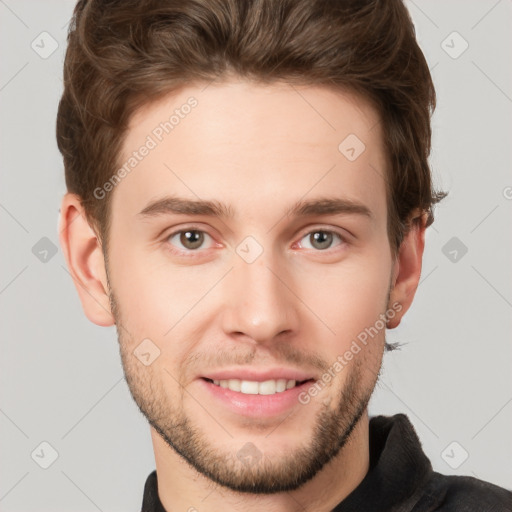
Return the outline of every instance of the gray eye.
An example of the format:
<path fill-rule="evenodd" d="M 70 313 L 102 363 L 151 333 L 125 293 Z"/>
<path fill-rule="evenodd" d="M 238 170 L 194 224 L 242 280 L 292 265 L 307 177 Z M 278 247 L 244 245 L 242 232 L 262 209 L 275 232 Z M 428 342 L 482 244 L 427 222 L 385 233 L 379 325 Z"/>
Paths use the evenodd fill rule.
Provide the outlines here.
<path fill-rule="evenodd" d="M 174 234 L 169 237 L 169 242 L 179 248 L 183 248 L 189 250 L 195 250 L 201 248 L 205 241 L 207 236 L 209 239 L 209 235 L 202 231 L 198 230 L 189 229 L 178 232 Z"/>
<path fill-rule="evenodd" d="M 319 250 L 324 250 L 330 248 L 332 245 L 335 237 L 341 239 L 340 235 L 330 231 L 318 230 L 307 234 L 302 240 L 306 240 L 309 245 L 309 247 L 305 244 L 305 248 L 311 248 Z"/>

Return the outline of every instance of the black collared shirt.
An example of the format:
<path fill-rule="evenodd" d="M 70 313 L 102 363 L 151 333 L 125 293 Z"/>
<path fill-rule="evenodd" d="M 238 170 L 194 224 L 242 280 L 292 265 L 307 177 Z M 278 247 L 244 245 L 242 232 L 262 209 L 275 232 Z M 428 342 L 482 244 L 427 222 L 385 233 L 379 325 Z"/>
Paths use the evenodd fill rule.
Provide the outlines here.
<path fill-rule="evenodd" d="M 403 414 L 397 414 L 393 416 L 377 416 L 370 419 L 369 430 L 370 468 L 364 479 L 332 512 L 430 512 L 434 511 L 451 512 L 512 512 L 512 492 L 476 478 L 463 476 L 447 476 L 433 471 L 431 463 L 424 453 L 417 435 L 407 416 Z M 141 512 L 166 512 L 158 497 L 156 470 L 147 477 Z"/>

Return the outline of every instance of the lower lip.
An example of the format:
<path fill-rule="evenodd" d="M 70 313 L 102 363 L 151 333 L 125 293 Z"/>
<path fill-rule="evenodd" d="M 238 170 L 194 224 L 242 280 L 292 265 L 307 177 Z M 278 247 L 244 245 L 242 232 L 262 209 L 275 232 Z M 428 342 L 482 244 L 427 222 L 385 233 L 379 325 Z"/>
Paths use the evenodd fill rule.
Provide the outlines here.
<path fill-rule="evenodd" d="M 300 403 L 298 398 L 300 394 L 311 386 L 315 381 L 309 380 L 299 385 L 287 390 L 270 395 L 250 394 L 246 394 L 218 386 L 200 377 L 199 384 L 204 387 L 205 391 L 217 400 L 239 415 L 251 417 L 272 417 L 286 412 Z"/>

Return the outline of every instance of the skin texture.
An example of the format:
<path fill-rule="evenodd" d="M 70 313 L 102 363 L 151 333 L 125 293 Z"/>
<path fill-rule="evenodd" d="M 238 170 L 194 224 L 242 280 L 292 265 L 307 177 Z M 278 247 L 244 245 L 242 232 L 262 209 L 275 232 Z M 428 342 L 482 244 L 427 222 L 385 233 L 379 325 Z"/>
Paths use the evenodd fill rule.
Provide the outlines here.
<path fill-rule="evenodd" d="M 107 267 L 95 232 L 87 223 L 78 197 L 66 193 L 61 206 L 61 244 L 87 318 L 101 326 L 116 324 L 125 376 L 133 398 L 150 423 L 156 463 L 160 499 L 167 510 L 214 510 L 329 511 L 363 480 L 369 465 L 367 404 L 380 372 L 386 331 L 381 328 L 306 405 L 298 401 L 284 413 L 269 417 L 249 417 L 235 413 L 206 392 L 200 376 L 225 368 L 291 368 L 306 371 L 318 380 L 351 346 L 356 337 L 395 305 L 388 327 L 395 328 L 410 305 L 419 281 L 424 243 L 424 222 L 410 230 L 395 258 L 387 237 L 386 164 L 379 118 L 369 103 L 355 94 L 318 87 L 295 87 L 284 83 L 264 85 L 231 79 L 220 83 L 191 85 L 145 106 L 133 115 L 119 160 L 122 165 L 168 115 L 194 97 L 198 104 L 114 187 Z M 230 206 L 232 218 L 193 214 L 139 215 L 149 203 L 170 194 L 191 200 L 214 200 Z M 371 214 L 349 212 L 295 216 L 285 214 L 296 202 L 323 198 L 345 199 L 365 206 Z M 366 148 L 356 160 L 350 161 L 337 148 L 349 134 L 356 134 Z M 250 235 L 262 252 L 251 264 L 236 251 Z M 145 338 L 159 354 L 147 367 L 133 353 Z M 176 231 L 194 228 L 205 235 L 195 247 Z M 248 465 L 236 455 L 247 444 L 259 455 Z M 319 231 L 333 234 L 322 247 L 312 236 Z"/>

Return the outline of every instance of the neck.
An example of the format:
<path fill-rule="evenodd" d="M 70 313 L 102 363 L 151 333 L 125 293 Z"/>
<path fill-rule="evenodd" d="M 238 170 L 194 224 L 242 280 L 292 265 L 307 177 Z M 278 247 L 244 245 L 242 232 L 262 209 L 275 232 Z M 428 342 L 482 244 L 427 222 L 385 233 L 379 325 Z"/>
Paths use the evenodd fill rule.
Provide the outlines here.
<path fill-rule="evenodd" d="M 348 441 L 335 458 L 325 465 L 317 475 L 297 490 L 269 495 L 242 493 L 235 492 L 217 484 L 198 472 L 170 447 L 165 442 L 152 427 L 151 433 L 155 456 L 159 497 L 162 504 L 167 511 L 179 510 L 209 512 L 221 510 L 225 512 L 234 512 L 242 509 L 249 512 L 265 509 L 274 512 L 296 512 L 306 510 L 314 510 L 320 512 L 329 512 L 350 494 L 364 478 L 369 468 L 369 420 L 367 410 L 352 432 Z"/>

